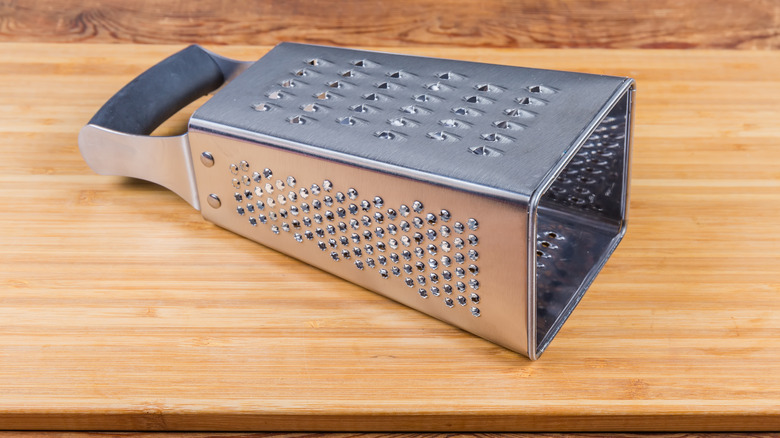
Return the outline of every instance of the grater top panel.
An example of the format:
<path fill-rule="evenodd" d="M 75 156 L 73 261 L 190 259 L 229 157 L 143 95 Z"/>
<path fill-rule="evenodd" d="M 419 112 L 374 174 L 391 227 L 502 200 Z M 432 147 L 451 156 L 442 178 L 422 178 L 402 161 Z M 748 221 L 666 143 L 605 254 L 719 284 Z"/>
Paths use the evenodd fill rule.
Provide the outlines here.
<path fill-rule="evenodd" d="M 315 155 L 336 153 L 348 160 L 358 158 L 374 165 L 413 171 L 421 180 L 433 176 L 528 197 L 540 184 L 547 173 L 594 124 L 594 120 L 630 79 L 614 77 L 486 64 L 288 43 L 281 43 L 214 96 L 193 115 L 190 126 L 285 146 Z"/>

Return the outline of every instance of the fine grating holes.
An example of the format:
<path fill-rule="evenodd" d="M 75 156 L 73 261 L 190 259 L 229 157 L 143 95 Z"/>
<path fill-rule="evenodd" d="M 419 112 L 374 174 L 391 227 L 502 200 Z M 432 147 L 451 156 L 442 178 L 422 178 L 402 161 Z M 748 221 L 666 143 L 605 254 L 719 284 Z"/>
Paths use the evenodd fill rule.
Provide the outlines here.
<path fill-rule="evenodd" d="M 236 211 L 252 229 L 271 231 L 270 235 L 289 238 L 300 244 L 312 242 L 311 248 L 318 253 L 324 252 L 334 262 L 350 261 L 356 272 L 377 272 L 380 278 L 400 277 L 402 285 L 433 296 L 450 295 L 455 289 L 472 304 L 478 304 L 482 298 L 470 296 L 481 286 L 475 277 L 479 274 L 476 250 L 468 248 L 479 242 L 475 233 L 479 226 L 476 218 L 466 218 L 452 222 L 453 231 L 463 236 L 451 239 L 452 229 L 443 223 L 452 221 L 453 217 L 449 210 L 436 208 L 428 211 L 422 201 L 414 198 L 390 208 L 383 197 L 375 195 L 361 197 L 360 189 L 352 186 L 337 186 L 327 178 L 320 184 L 300 181 L 290 173 L 275 179 L 271 167 L 253 172 L 246 160 L 229 167 L 230 175 L 236 174 L 240 184 L 245 176 L 250 185 L 235 192 Z M 449 299 L 458 308 L 467 308 L 460 298 Z M 440 250 L 451 254 L 452 258 L 438 254 Z"/>

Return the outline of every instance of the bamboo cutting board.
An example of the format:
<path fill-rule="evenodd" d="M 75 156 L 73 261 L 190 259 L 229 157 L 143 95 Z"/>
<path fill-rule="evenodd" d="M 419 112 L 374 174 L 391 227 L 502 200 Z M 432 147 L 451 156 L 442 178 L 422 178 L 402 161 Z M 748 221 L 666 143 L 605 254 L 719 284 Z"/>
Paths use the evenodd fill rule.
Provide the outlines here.
<path fill-rule="evenodd" d="M 382 48 L 405 53 L 635 77 L 638 84 L 630 218 L 627 236 L 545 354 L 534 362 L 211 225 L 174 194 L 150 183 L 92 174 L 78 154 L 77 132 L 107 98 L 137 74 L 181 47 L 165 46 L 5 43 L 0 50 L 0 429 L 229 430 L 766 430 L 780 429 L 780 108 L 780 56 L 776 52 L 626 51 Z M 269 47 L 219 47 L 214 50 L 231 58 L 258 59 Z M 158 132 L 171 133 L 187 121 L 182 113 Z"/>

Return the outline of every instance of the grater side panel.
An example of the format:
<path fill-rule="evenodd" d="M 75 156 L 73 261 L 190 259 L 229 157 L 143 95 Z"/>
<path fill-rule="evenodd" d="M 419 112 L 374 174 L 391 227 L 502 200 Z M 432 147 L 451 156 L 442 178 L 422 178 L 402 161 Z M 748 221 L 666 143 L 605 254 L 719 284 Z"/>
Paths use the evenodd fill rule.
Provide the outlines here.
<path fill-rule="evenodd" d="M 285 43 L 276 47 L 202 106 L 192 117 L 198 123 L 209 122 L 242 131 L 260 133 L 287 141 L 292 149 L 316 155 L 335 153 L 427 175 L 461 181 L 465 184 L 529 196 L 556 162 L 572 147 L 584 127 L 590 123 L 623 82 L 622 78 L 409 56 L 298 44 Z"/>
<path fill-rule="evenodd" d="M 528 242 L 524 232 L 527 228 L 527 208 L 525 204 L 477 194 L 295 152 L 267 144 L 231 138 L 190 125 L 190 141 L 198 189 L 202 201 L 204 218 L 229 230 L 518 352 L 528 355 L 527 308 L 528 296 L 526 271 Z M 213 167 L 202 166 L 199 156 L 208 151 L 214 159 Z M 213 199 L 212 194 L 220 200 L 218 209 Z"/>

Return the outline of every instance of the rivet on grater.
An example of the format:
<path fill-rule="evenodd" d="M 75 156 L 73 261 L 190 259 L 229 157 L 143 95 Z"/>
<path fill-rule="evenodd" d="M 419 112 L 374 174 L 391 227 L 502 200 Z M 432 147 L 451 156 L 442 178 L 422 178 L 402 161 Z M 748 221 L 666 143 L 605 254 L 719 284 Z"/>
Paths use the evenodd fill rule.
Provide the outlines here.
<path fill-rule="evenodd" d="M 201 154 L 200 159 L 202 164 L 207 167 L 212 167 L 214 164 L 214 158 L 212 154 L 209 152 L 205 151 Z"/>
<path fill-rule="evenodd" d="M 221 201 L 219 197 L 215 194 L 210 194 L 207 198 L 207 202 L 212 208 L 216 209 L 220 207 L 221 205 Z"/>

